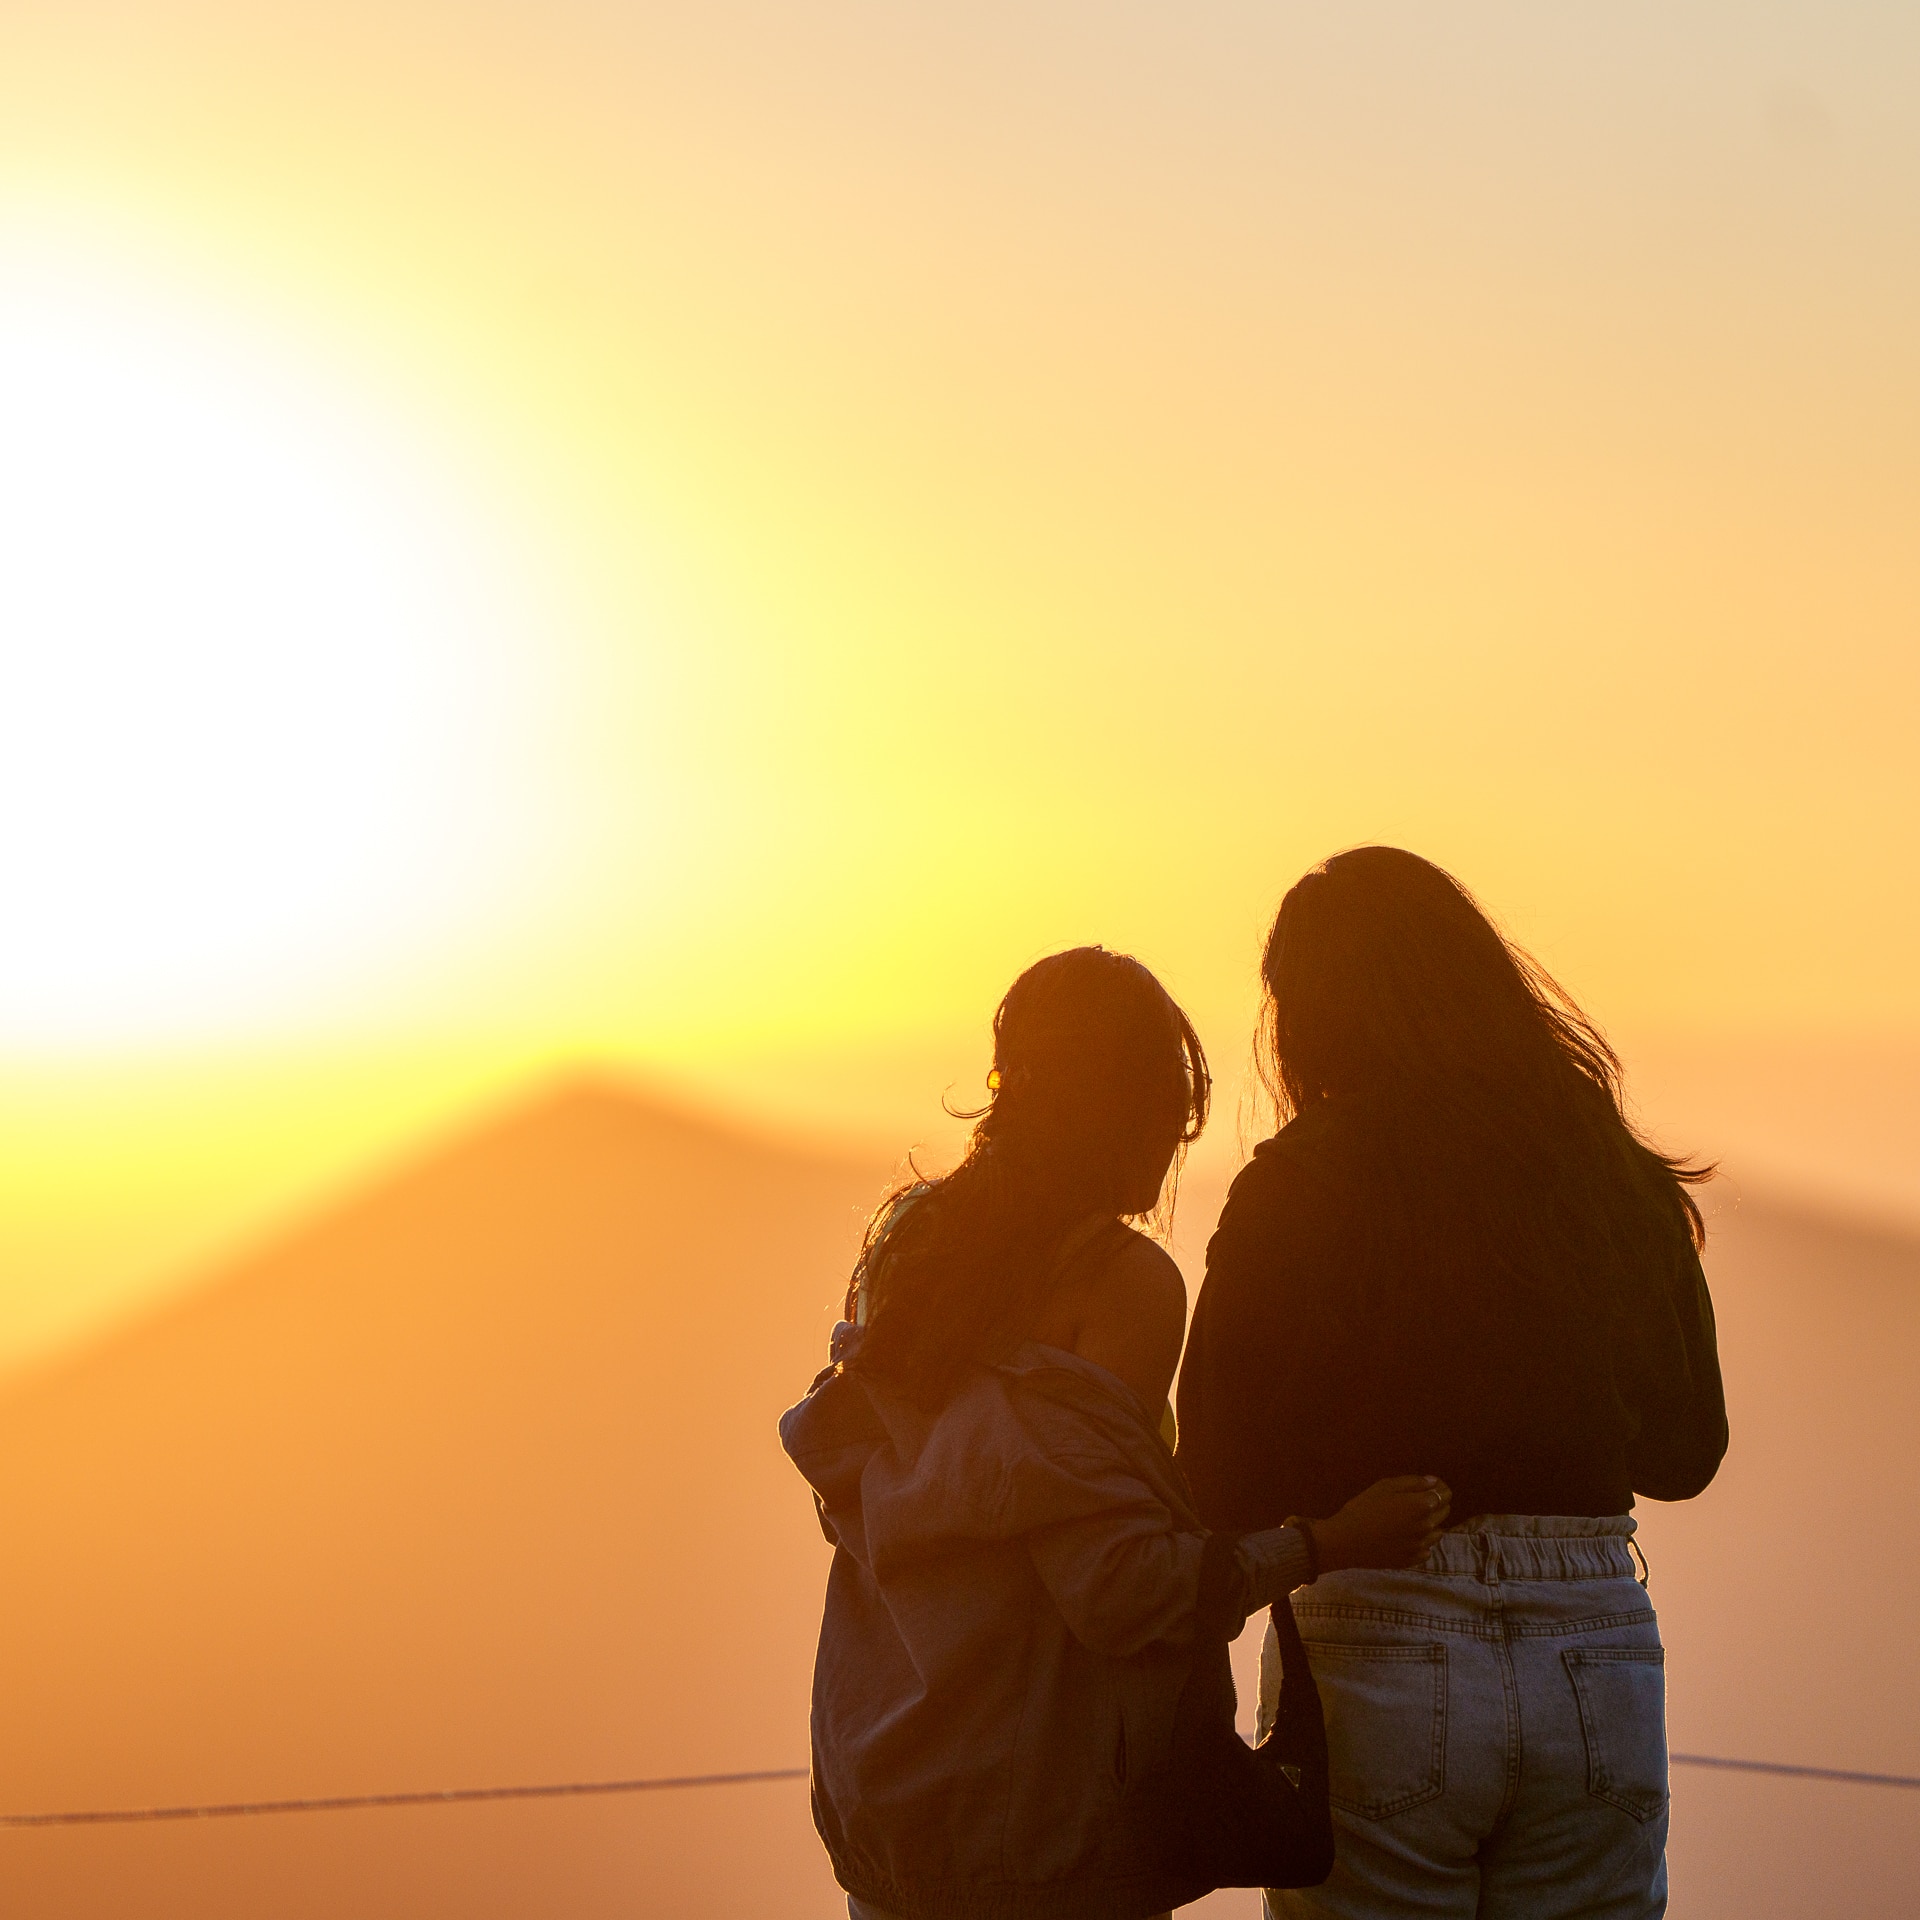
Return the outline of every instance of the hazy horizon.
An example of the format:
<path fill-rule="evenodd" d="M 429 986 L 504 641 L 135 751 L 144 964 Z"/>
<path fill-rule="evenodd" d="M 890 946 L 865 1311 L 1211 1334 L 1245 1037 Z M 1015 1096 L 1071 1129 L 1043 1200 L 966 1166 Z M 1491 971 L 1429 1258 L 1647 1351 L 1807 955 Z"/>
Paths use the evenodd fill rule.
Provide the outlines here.
<path fill-rule="evenodd" d="M 230 1075 L 174 1068 L 142 1083 L 122 1068 L 101 1084 L 67 1073 L 50 1099 L 44 1078 L 16 1111 L 43 1130 L 33 1150 L 45 1160 L 90 1141 L 93 1166 L 126 1180 L 117 1210 L 75 1208 L 70 1170 L 48 1198 L 21 1191 L 1 1214 L 0 1377 L 86 1346 L 453 1139 L 560 1086 L 604 1083 L 778 1143 L 900 1171 L 911 1154 L 928 1166 L 951 1160 L 967 1130 L 940 1107 L 974 1099 L 988 1063 L 985 1025 L 893 1053 L 883 1047 L 752 1057 L 702 1076 L 618 1058 L 530 1059 L 517 1067 L 424 1078 L 374 1118 L 341 1092 L 367 1065 L 363 1061 L 292 1072 L 272 1058 Z M 1768 1049 L 1710 1038 L 1625 1044 L 1635 1118 L 1665 1147 L 1722 1164 L 1724 1195 L 1751 1192 L 1786 1206 L 1895 1235 L 1920 1235 L 1920 1052 L 1814 1043 Z M 1272 1117 L 1250 1085 L 1247 1063 L 1217 1048 L 1220 1094 L 1212 1126 L 1188 1159 L 1185 1188 L 1221 1189 Z"/>
<path fill-rule="evenodd" d="M 827 1551 L 771 1422 L 817 1367 L 877 1164 L 808 1156 L 658 1108 L 616 1087 L 579 1085 L 489 1117 L 140 1323 L 0 1391 L 0 1519 L 26 1577 L 0 1597 L 0 1651 L 16 1738 L 0 1744 L 0 1813 L 641 1777 L 805 1764 L 805 1695 Z M 1718 1300 L 1735 1450 L 1700 1500 L 1639 1511 L 1668 1646 L 1674 1746 L 1739 1758 L 1912 1774 L 1915 1675 L 1880 1657 L 1908 1614 L 1914 1547 L 1889 1521 L 1920 1461 L 1902 1390 L 1920 1356 L 1920 1246 L 1750 1202 L 1718 1211 L 1708 1257 Z M 287 1916 L 383 1915 L 631 1912 L 636 1897 L 692 1920 L 755 1908 L 785 1920 L 831 1920 L 836 1898 L 798 1785 L 562 1807 L 512 1805 L 1 1835 L 15 1897 L 80 1920 L 126 1913 L 241 1920 L 272 1884 Z M 1679 1920 L 1741 1920 L 1763 1896 L 1780 1911 L 1894 1913 L 1911 1874 L 1910 1794 L 1680 1769 L 1675 1776 L 1674 1911 Z M 1837 1643 L 1804 1631 L 1804 1538 L 1781 1513 L 1817 1515 L 1823 1589 L 1858 1630 Z M 1181 1247 L 1191 1281 L 1217 1188 L 1197 1182 Z M 1257 1895 L 1220 1893 L 1194 1911 L 1251 1920 Z"/>

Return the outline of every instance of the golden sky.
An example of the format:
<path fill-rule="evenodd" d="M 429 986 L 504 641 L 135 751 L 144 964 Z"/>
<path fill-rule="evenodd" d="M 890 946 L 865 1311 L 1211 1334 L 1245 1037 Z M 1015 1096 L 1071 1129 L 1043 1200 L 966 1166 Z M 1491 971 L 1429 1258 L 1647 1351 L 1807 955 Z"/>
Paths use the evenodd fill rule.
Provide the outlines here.
<path fill-rule="evenodd" d="M 1652 6 L 953 3 L 64 0 L 0 9 L 0 411 L 0 503 L 14 550 L 0 594 L 11 962 L 0 961 L 0 1354 L 59 1337 L 344 1170 L 541 1071 L 607 1059 L 734 1105 L 891 1137 L 975 1064 L 984 1013 L 1019 965 L 1057 944 L 1101 938 L 1158 965 L 1229 1067 L 1244 1053 L 1258 934 L 1288 881 L 1337 845 L 1389 838 L 1450 865 L 1650 1063 L 1710 1059 L 1730 1139 L 1777 1048 L 1907 1103 L 1920 1050 L 1916 715 L 1920 445 L 1920 15 L 1893 5 Z"/>

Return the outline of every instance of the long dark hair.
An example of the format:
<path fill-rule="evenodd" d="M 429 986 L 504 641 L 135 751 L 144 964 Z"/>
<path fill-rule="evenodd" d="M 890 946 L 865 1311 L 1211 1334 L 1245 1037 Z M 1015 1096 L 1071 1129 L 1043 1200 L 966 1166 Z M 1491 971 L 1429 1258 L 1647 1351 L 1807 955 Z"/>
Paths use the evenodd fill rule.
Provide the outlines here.
<path fill-rule="evenodd" d="M 1670 1269 L 1679 1236 L 1703 1244 L 1702 1214 L 1689 1189 L 1714 1171 L 1661 1152 L 1639 1136 L 1623 1112 L 1622 1064 L 1597 1027 L 1539 964 L 1501 935 L 1464 886 L 1438 867 L 1401 849 L 1369 845 L 1339 853 L 1303 877 L 1284 898 L 1266 947 L 1260 1069 L 1284 1120 L 1328 1103 L 1360 1117 L 1381 1202 L 1404 1224 L 1409 1278 L 1443 1279 L 1459 1307 L 1576 1287 L 1616 1318 L 1666 1310 L 1647 1276 Z"/>
<path fill-rule="evenodd" d="M 849 1307 L 864 1291 L 868 1324 L 857 1364 L 887 1376 L 923 1403 L 941 1401 L 968 1364 L 999 1357 L 1022 1339 L 1043 1304 L 1063 1241 L 1075 1227 L 1100 1212 L 1120 1216 L 1137 1197 L 1143 1170 L 1197 1138 L 1207 1118 L 1212 1084 L 1201 1044 L 1190 1021 L 1147 968 L 1131 957 L 1091 945 L 1053 954 L 1021 973 L 996 1010 L 989 1103 L 968 1115 L 975 1123 L 962 1161 L 944 1177 L 912 1179 L 889 1196 L 872 1218 L 849 1292 Z"/>

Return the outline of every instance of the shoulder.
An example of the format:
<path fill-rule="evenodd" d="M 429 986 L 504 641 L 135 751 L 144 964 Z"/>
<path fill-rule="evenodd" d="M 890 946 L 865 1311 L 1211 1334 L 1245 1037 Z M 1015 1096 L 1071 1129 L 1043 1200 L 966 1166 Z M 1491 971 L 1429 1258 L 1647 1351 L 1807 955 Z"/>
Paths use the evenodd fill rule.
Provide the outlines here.
<path fill-rule="evenodd" d="M 1187 1300 L 1185 1277 L 1166 1250 L 1142 1232 L 1114 1222 L 1074 1275 L 1058 1302 L 1080 1328 L 1129 1328 L 1137 1337 L 1162 1338 L 1170 1327 L 1176 1343 L 1184 1334 Z"/>
<path fill-rule="evenodd" d="M 1352 1158 L 1356 1129 L 1353 1116 L 1324 1101 L 1299 1113 L 1271 1137 L 1258 1143 L 1244 1172 L 1271 1183 L 1335 1181 Z"/>
<path fill-rule="evenodd" d="M 1188 1297 L 1183 1273 L 1165 1248 L 1139 1231 L 1128 1228 L 1126 1242 L 1118 1246 L 1102 1278 L 1101 1291 L 1114 1301 L 1116 1307 L 1149 1321 L 1174 1321 L 1183 1331 Z"/>
<path fill-rule="evenodd" d="M 1203 1310 L 1217 1316 L 1224 1300 L 1246 1299 L 1270 1305 L 1279 1289 L 1317 1288 L 1340 1263 L 1365 1183 L 1354 1179 L 1347 1152 L 1325 1114 L 1315 1110 L 1260 1144 L 1233 1183 L 1208 1248 Z"/>
<path fill-rule="evenodd" d="M 1077 1326 L 1073 1350 L 1113 1372 L 1131 1388 L 1150 1416 L 1156 1413 L 1168 1392 L 1186 1331 L 1186 1287 L 1180 1271 L 1167 1252 L 1144 1235 L 1129 1229 L 1104 1262 L 1091 1272 L 1071 1305 Z"/>
<path fill-rule="evenodd" d="M 1236 1223 L 1249 1226 L 1281 1219 L 1302 1221 L 1337 1210 L 1352 1184 L 1338 1122 L 1318 1108 L 1295 1119 L 1274 1136 L 1259 1143 L 1249 1161 L 1231 1183 L 1221 1222 L 1223 1227 Z"/>

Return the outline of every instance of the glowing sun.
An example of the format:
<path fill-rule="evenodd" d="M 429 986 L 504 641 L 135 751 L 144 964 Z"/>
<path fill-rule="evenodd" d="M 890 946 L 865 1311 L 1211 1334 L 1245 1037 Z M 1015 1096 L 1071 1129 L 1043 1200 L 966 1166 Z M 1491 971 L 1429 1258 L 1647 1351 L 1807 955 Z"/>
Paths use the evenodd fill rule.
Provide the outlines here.
<path fill-rule="evenodd" d="M 112 1044 L 278 1020 L 402 969 L 504 904 L 528 849 L 513 734 L 525 719 L 521 674 L 532 657 L 525 587 L 503 560 L 500 529 L 398 411 L 230 307 L 0 232 L 0 1047 Z"/>

